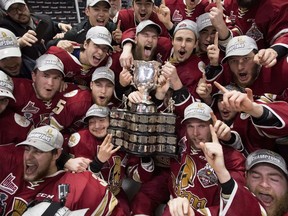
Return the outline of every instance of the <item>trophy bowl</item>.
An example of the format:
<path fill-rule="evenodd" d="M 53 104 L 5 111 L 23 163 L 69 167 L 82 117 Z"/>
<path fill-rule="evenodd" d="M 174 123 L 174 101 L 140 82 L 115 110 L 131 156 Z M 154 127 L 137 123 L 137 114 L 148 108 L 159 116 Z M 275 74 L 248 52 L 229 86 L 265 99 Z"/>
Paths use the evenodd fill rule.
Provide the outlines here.
<path fill-rule="evenodd" d="M 132 68 L 133 76 L 133 80 L 132 84 L 143 94 L 143 98 L 142 103 L 149 104 L 153 103 L 148 99 L 148 98 L 150 91 L 156 88 L 157 84 L 157 80 L 159 69 L 161 63 L 160 63 L 156 61 L 152 61 L 134 60 L 134 67 Z"/>

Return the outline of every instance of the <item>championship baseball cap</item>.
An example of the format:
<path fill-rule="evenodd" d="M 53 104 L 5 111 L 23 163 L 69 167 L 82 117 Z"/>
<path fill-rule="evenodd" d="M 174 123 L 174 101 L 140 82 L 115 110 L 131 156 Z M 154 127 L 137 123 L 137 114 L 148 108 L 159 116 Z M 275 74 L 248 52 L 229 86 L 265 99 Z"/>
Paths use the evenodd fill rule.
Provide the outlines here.
<path fill-rule="evenodd" d="M 110 81 L 115 85 L 115 75 L 113 71 L 109 68 L 105 66 L 100 67 L 96 68 L 92 75 L 92 80 L 90 81 L 94 81 L 100 79 L 106 79 Z"/>
<path fill-rule="evenodd" d="M 12 78 L 6 74 L 2 71 L 0 69 L 0 96 L 7 97 L 13 99 L 15 101 L 16 101 L 13 95 L 14 84 Z"/>
<path fill-rule="evenodd" d="M 62 134 L 56 129 L 50 126 L 42 126 L 32 130 L 28 135 L 25 141 L 21 142 L 15 146 L 26 145 L 32 146 L 44 152 L 52 151 L 54 149 L 61 149 L 64 141 Z"/>
<path fill-rule="evenodd" d="M 90 6 L 91 7 L 95 6 L 96 4 L 100 2 L 104 2 L 108 4 L 110 9 L 111 6 L 110 3 L 108 0 L 87 0 L 86 5 L 86 7 Z"/>
<path fill-rule="evenodd" d="M 88 120 L 88 118 L 93 117 L 99 117 L 104 118 L 108 116 L 109 116 L 110 112 L 110 109 L 107 107 L 101 106 L 94 104 L 88 109 L 88 111 L 86 113 L 85 117 L 83 119 L 84 122 Z"/>
<path fill-rule="evenodd" d="M 156 1 L 152 0 L 146 0 L 146 1 L 154 3 Z M 140 1 L 142 0 L 133 0 L 136 2 Z"/>
<path fill-rule="evenodd" d="M 113 47 L 111 46 L 112 38 L 111 34 L 106 27 L 100 26 L 94 26 L 89 29 L 86 35 L 86 40 L 89 39 L 90 39 L 94 42 L 93 43 L 101 45 L 105 45 L 109 46 L 110 49 L 113 50 Z"/>
<path fill-rule="evenodd" d="M 161 35 L 162 29 L 159 25 L 154 22 L 150 20 L 145 20 L 143 21 L 142 21 L 137 25 L 136 30 L 136 35 L 142 31 L 148 26 L 152 26 L 152 27 L 156 28 L 156 29 L 159 35 L 160 33 Z"/>
<path fill-rule="evenodd" d="M 254 166 L 261 163 L 264 163 L 273 165 L 283 171 L 286 175 L 288 178 L 288 172 L 286 163 L 282 156 L 281 156 L 277 153 L 270 150 L 264 149 L 259 149 L 249 154 L 246 160 L 246 169 L 247 171 L 251 169 Z"/>
<path fill-rule="evenodd" d="M 51 202 L 43 201 L 33 206 L 28 208 L 23 214 L 23 216 L 36 216 L 43 215 L 52 203 Z M 62 215 L 62 214 L 58 212 L 62 211 L 60 212 L 65 212 L 64 216 L 85 216 L 87 211 L 89 210 L 89 208 L 76 210 L 72 211 L 70 210 L 65 206 L 63 207 L 61 207 L 56 213 L 56 215 Z"/>
<path fill-rule="evenodd" d="M 2 2 L 3 8 L 7 11 L 12 4 L 19 3 L 27 5 L 26 4 L 24 0 L 3 0 Z"/>
<path fill-rule="evenodd" d="M 1 60 L 8 57 L 21 57 L 21 53 L 17 39 L 15 35 L 9 30 L 4 28 L 0 28 L 0 60 Z"/>
<path fill-rule="evenodd" d="M 209 14 L 210 13 L 206 13 L 202 14 L 198 17 L 196 21 L 198 32 L 202 31 L 205 28 L 211 26 L 213 26 L 210 19 Z"/>
<path fill-rule="evenodd" d="M 186 19 L 177 24 L 177 26 L 175 28 L 173 35 L 175 35 L 175 34 L 178 30 L 187 29 L 192 31 L 196 36 L 197 39 L 199 37 L 197 28 L 197 24 L 194 21 Z"/>
<path fill-rule="evenodd" d="M 232 56 L 244 56 L 248 54 L 255 49 L 255 50 L 259 50 L 258 49 L 256 42 L 253 38 L 250 37 L 245 35 L 240 35 L 242 36 L 237 36 L 232 38 L 228 43 L 226 48 L 225 57 L 222 59 L 222 63 L 226 61 L 227 59 L 228 58 Z"/>
<path fill-rule="evenodd" d="M 199 119 L 203 121 L 209 121 L 211 118 L 211 114 L 209 113 L 213 112 L 211 108 L 207 105 L 205 103 L 197 102 L 193 102 L 193 103 L 189 105 L 189 106 L 185 108 L 184 113 L 184 118 L 181 122 L 182 124 L 185 120 L 193 118 Z"/>
<path fill-rule="evenodd" d="M 43 54 L 37 59 L 36 60 L 36 64 L 34 68 L 34 69 L 38 69 L 37 68 L 41 71 L 45 71 L 53 69 L 56 70 L 60 71 L 63 75 L 64 77 L 65 75 L 64 70 L 64 66 L 62 62 L 56 55 L 50 54 Z"/>

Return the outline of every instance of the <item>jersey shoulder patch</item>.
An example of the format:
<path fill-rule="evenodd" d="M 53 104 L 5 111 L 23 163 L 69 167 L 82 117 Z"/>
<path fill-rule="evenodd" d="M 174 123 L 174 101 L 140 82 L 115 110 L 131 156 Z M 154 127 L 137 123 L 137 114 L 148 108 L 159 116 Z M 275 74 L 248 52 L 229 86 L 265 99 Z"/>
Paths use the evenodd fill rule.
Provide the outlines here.
<path fill-rule="evenodd" d="M 79 133 L 73 133 L 70 137 L 68 142 L 68 146 L 71 147 L 75 147 L 79 142 L 81 137 Z"/>

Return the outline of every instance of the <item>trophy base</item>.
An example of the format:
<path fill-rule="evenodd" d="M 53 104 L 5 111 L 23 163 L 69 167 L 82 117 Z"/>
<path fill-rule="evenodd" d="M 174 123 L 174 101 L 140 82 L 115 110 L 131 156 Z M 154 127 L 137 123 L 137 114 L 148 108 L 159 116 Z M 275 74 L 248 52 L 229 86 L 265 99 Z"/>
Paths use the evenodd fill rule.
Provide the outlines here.
<path fill-rule="evenodd" d="M 149 101 L 145 102 L 137 103 L 131 103 L 130 110 L 130 111 L 138 113 L 155 113 L 157 110 L 157 108 L 153 102 Z"/>

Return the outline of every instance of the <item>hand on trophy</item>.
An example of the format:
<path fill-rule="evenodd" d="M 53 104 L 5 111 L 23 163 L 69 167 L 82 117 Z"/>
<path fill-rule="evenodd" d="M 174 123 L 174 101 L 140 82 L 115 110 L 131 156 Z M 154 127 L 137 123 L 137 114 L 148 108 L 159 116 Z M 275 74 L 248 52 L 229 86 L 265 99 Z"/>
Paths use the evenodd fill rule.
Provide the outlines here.
<path fill-rule="evenodd" d="M 162 66 L 161 75 L 165 75 L 164 76 L 167 80 L 169 77 L 170 81 L 170 85 L 173 90 L 178 90 L 182 88 L 183 86 L 183 85 L 177 73 L 176 67 L 169 62 L 164 62 L 166 63 Z"/>
<path fill-rule="evenodd" d="M 130 85 L 131 81 L 132 81 L 133 77 L 128 69 L 124 68 L 123 69 L 120 74 L 119 77 L 119 81 L 121 85 L 121 86 L 125 87 L 129 85 Z"/>
<path fill-rule="evenodd" d="M 158 78 L 157 81 L 158 84 L 156 90 L 155 97 L 159 100 L 164 100 L 166 94 L 170 86 L 170 81 L 169 77 L 167 80 L 165 76 L 161 74 Z"/>
<path fill-rule="evenodd" d="M 143 101 L 144 95 L 144 94 L 139 91 L 135 91 L 131 93 L 128 95 L 128 100 L 133 103 L 141 103 Z M 150 96 L 147 98 L 150 99 Z"/>

